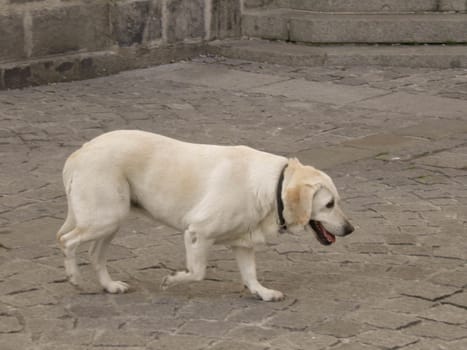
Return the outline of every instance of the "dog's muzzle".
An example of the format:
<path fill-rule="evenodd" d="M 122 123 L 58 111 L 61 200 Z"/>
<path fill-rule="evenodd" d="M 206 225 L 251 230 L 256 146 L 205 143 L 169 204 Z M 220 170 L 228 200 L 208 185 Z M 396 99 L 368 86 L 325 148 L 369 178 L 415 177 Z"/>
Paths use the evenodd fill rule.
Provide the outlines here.
<path fill-rule="evenodd" d="M 310 227 L 312 228 L 316 235 L 317 240 L 322 244 L 326 246 L 330 245 L 336 241 L 336 236 L 325 229 L 324 225 L 321 222 L 313 220 L 310 220 L 309 223 Z M 354 227 L 349 223 L 347 223 L 344 228 L 344 230 L 341 236 L 346 236 L 350 234 L 354 231 Z"/>

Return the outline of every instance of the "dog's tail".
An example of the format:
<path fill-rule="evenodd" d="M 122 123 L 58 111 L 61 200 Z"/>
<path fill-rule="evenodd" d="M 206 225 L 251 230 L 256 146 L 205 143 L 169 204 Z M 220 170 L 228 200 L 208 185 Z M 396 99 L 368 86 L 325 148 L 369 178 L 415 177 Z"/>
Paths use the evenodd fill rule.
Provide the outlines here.
<path fill-rule="evenodd" d="M 59 242 L 62 235 L 73 230 L 76 226 L 76 221 L 72 206 L 70 193 L 71 194 L 73 180 L 73 176 L 70 164 L 69 164 L 70 157 L 65 164 L 63 171 L 63 181 L 66 193 L 67 201 L 67 215 L 65 221 L 61 227 L 57 232 L 56 237 Z"/>

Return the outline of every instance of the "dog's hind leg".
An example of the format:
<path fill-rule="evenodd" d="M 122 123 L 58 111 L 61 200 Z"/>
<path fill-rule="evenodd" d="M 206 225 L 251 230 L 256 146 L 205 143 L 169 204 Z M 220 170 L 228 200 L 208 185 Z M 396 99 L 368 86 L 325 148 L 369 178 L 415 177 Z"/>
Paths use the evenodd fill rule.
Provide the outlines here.
<path fill-rule="evenodd" d="M 110 293 L 123 293 L 127 291 L 129 287 L 127 283 L 120 281 L 115 281 L 111 278 L 107 269 L 106 262 L 107 262 L 106 253 L 109 245 L 116 233 L 116 230 L 114 232 L 93 242 L 89 250 L 89 254 L 91 262 L 97 274 L 99 282 L 106 291 Z"/>
<path fill-rule="evenodd" d="M 76 224 L 73 213 L 72 212 L 70 208 L 69 207 L 68 212 L 65 221 L 61 227 L 58 231 L 56 235 L 57 241 L 59 242 L 61 236 L 69 232 L 75 228 Z"/>
<path fill-rule="evenodd" d="M 259 296 L 262 300 L 267 301 L 278 301 L 283 299 L 284 295 L 279 291 L 268 289 L 261 285 L 257 279 L 256 270 L 255 257 L 254 248 L 238 247 L 233 247 L 243 282 L 245 286 L 249 289 L 252 294 Z"/>
<path fill-rule="evenodd" d="M 92 241 L 90 251 L 91 261 L 97 272 L 99 280 L 104 288 L 111 293 L 122 292 L 114 287 L 106 268 L 105 263 L 105 253 L 108 244 L 118 229 L 118 224 L 114 224 L 97 227 L 81 228 L 77 227 L 69 233 L 65 234 L 60 237 L 60 243 L 65 256 L 65 265 L 66 273 L 71 283 L 77 285 L 79 277 L 79 272 L 76 260 L 76 251 L 81 243 Z"/>
<path fill-rule="evenodd" d="M 79 269 L 76 260 L 76 250 L 77 246 L 66 249 L 62 243 L 62 237 L 65 235 L 70 234 L 75 230 L 76 223 L 71 209 L 69 205 L 67 216 L 64 223 L 59 230 L 56 235 L 57 240 L 60 248 L 63 252 L 65 256 L 65 260 L 64 265 L 65 265 L 66 273 L 71 283 L 75 285 L 77 284 L 80 276 Z"/>
<path fill-rule="evenodd" d="M 192 230 L 187 229 L 184 234 L 186 253 L 186 257 L 187 271 L 178 271 L 173 275 L 165 276 L 160 287 L 164 290 L 175 284 L 187 282 L 200 281 L 204 279 L 206 271 L 208 253 L 209 249 L 213 244 L 213 240 L 208 240 L 202 237 Z"/>
<path fill-rule="evenodd" d="M 76 251 L 81 243 L 92 242 L 91 253 L 91 261 L 98 275 L 99 281 L 104 288 L 111 293 L 124 292 L 128 287 L 122 283 L 117 283 L 111 280 L 106 267 L 105 253 L 108 245 L 113 236 L 117 232 L 121 222 L 127 215 L 130 209 L 130 193 L 129 184 L 119 176 L 113 177 L 109 176 L 103 179 L 101 174 L 88 173 L 86 168 L 80 173 L 75 173 L 72 182 L 67 190 L 69 201 L 69 206 L 72 210 L 72 218 L 76 226 L 72 231 L 65 233 L 60 230 L 58 235 L 60 244 L 65 255 L 65 267 L 71 282 L 76 284 L 78 276 L 78 270 L 76 262 Z M 64 226 L 69 225 L 67 219 Z"/>
<path fill-rule="evenodd" d="M 64 263 L 67 277 L 72 284 L 77 285 L 79 280 L 80 276 L 78 265 L 76 259 L 76 251 L 79 245 L 79 240 L 75 239 L 80 235 L 80 229 L 76 228 L 65 234 L 59 232 L 60 235 L 57 235 L 60 243 L 60 246 L 65 256 Z"/>

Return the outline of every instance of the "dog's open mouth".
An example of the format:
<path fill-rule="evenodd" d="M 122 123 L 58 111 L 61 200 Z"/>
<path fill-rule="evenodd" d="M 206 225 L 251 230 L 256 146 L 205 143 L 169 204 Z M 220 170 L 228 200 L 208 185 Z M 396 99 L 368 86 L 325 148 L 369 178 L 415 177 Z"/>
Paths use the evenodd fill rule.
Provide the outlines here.
<path fill-rule="evenodd" d="M 336 237 L 325 229 L 323 225 L 318 221 L 311 220 L 310 219 L 309 224 L 314 231 L 319 242 L 324 245 L 329 245 L 335 242 L 336 241 Z"/>

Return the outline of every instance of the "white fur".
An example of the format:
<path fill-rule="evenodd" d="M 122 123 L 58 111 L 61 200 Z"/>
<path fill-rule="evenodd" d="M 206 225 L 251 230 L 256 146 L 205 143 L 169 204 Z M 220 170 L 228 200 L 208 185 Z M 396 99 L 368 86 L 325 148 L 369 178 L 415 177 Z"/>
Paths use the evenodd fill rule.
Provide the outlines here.
<path fill-rule="evenodd" d="M 87 143 L 69 157 L 64 167 L 63 176 L 68 202 L 68 215 L 57 236 L 65 255 L 66 272 L 72 283 L 77 283 L 80 276 L 74 253 L 81 242 L 92 242 L 89 252 L 91 260 L 102 286 L 110 293 L 124 292 L 129 288 L 125 282 L 111 280 L 107 270 L 105 254 L 107 247 L 134 203 L 143 208 L 156 220 L 183 232 L 185 242 L 187 270 L 164 278 L 162 287 L 166 288 L 177 283 L 202 280 L 205 275 L 209 248 L 214 244 L 226 244 L 233 247 L 237 259 L 243 282 L 252 292 L 265 300 L 279 300 L 283 298 L 283 293 L 263 287 L 257 280 L 254 255 L 254 245 L 265 241 L 267 236 L 277 234 L 276 186 L 281 171 L 288 162 L 282 195 L 286 205 L 285 218 L 289 225 L 303 228 L 305 224 L 295 217 L 293 205 L 288 206 L 287 191 L 305 176 L 294 169 L 309 168 L 305 180 L 311 183 L 319 182 L 320 172 L 310 167 L 305 167 L 293 160 L 241 146 L 232 147 L 186 143 L 151 133 L 139 131 L 122 130 L 104 134 Z"/>

